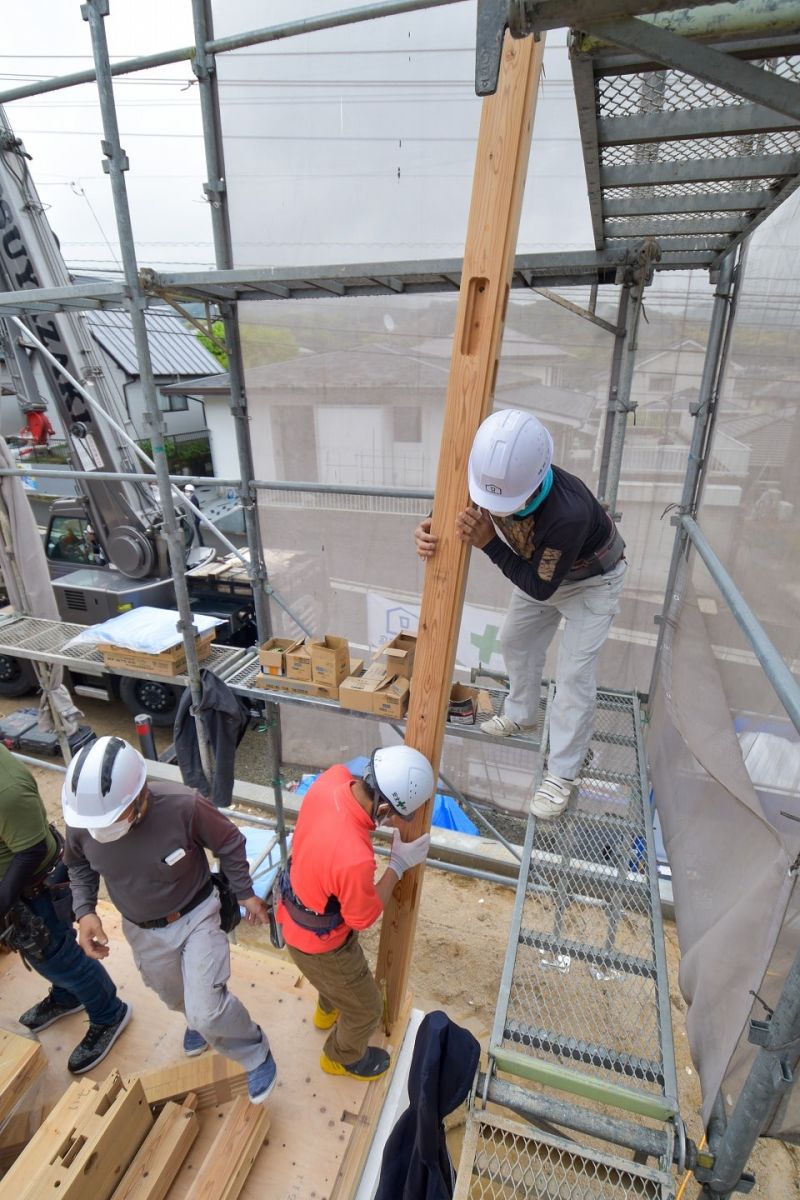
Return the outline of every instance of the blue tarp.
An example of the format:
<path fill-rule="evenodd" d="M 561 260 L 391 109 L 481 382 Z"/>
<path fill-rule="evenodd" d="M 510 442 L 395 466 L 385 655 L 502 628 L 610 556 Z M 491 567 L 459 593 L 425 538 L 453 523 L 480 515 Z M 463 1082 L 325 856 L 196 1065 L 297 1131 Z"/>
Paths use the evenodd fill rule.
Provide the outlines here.
<path fill-rule="evenodd" d="M 435 826 L 475 836 L 479 834 L 477 826 L 467 817 L 453 798 L 447 794 L 436 793 L 432 821 Z M 361 777 L 370 759 L 365 756 L 357 756 L 344 764 L 354 776 Z M 298 797 L 302 797 L 311 785 L 318 778 L 318 774 L 304 775 L 294 794 Z"/>

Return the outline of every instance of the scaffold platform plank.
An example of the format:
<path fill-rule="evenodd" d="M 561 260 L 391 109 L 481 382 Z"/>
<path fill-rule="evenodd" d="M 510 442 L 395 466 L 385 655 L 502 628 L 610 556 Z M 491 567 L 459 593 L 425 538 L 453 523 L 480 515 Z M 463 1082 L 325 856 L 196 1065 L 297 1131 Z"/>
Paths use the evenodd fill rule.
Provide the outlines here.
<path fill-rule="evenodd" d="M 643 1095 L 650 1098 L 643 1106 L 664 1120 L 678 1108 L 664 947 L 647 781 L 636 695 L 602 691 L 598 697 L 596 729 L 580 784 L 564 815 L 556 821 L 529 821 L 522 861 L 528 866 L 521 873 L 489 1054 L 504 1071 L 568 1091 L 579 1091 L 576 1071 L 592 1077 L 591 1098 L 631 1111 L 642 1111 Z"/>

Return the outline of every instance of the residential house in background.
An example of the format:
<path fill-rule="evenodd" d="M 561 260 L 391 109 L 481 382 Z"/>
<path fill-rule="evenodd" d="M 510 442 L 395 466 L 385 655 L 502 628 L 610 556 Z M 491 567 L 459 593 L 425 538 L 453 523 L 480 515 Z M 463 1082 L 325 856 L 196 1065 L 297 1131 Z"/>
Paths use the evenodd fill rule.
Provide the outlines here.
<path fill-rule="evenodd" d="M 177 313 L 168 307 L 147 309 L 146 316 L 155 381 L 168 435 L 183 440 L 208 439 L 203 402 L 186 394 L 166 395 L 162 389 L 168 384 L 220 370 L 219 363 L 199 342 L 195 333 Z M 113 310 L 88 310 L 85 319 L 97 346 L 103 367 L 123 398 L 129 416 L 140 438 L 146 437 L 145 404 L 131 321 L 128 312 Z M 15 434 L 24 422 L 14 391 L 3 363 L 0 372 L 0 431 L 5 435 Z M 47 411 L 57 435 L 62 437 L 63 431 L 56 409 L 52 405 Z"/>

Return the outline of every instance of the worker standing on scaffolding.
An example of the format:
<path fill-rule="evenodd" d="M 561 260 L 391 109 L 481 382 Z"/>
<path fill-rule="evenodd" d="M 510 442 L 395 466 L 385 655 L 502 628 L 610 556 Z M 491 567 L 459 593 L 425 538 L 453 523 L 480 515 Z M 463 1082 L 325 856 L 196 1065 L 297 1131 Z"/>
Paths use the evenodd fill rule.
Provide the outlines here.
<path fill-rule="evenodd" d="M 541 684 L 547 650 L 563 616 L 564 624 L 556 673 L 556 691 L 550 714 L 548 768 L 531 802 L 531 811 L 540 819 L 553 819 L 564 813 L 577 781 L 593 733 L 596 698 L 596 660 L 617 612 L 625 574 L 624 543 L 612 519 L 580 479 L 552 464 L 553 442 L 548 430 L 532 414 L 512 409 L 495 412 L 482 423 L 474 439 L 468 466 L 469 494 L 475 506 L 459 513 L 455 531 L 461 540 L 483 551 L 515 586 L 500 640 L 510 681 L 504 711 L 480 726 L 489 735 L 504 736 L 533 731 L 538 722 Z M 414 531 L 419 556 L 428 560 L 438 544 L 428 517 Z"/>
<path fill-rule="evenodd" d="M 170 1009 L 185 1012 L 188 1024 L 182 1045 L 186 1056 L 195 1056 L 210 1047 L 240 1063 L 247 1072 L 249 1098 L 254 1104 L 266 1101 L 277 1081 L 277 1069 L 265 1035 L 238 998 L 228 991 L 231 949 L 221 923 L 221 899 L 210 873 L 206 849 L 217 857 L 235 895 L 235 917 L 241 903 L 251 924 L 267 922 L 266 905 L 254 895 L 241 831 L 197 792 L 179 784 L 147 782 L 145 759 L 131 745 L 117 737 L 103 737 L 83 748 L 70 763 L 61 794 L 67 832 L 65 860 L 69 868 L 81 945 L 90 958 L 101 959 L 109 955 L 108 941 L 96 909 L 100 876 L 104 878 L 111 898 L 123 916 L 123 931 L 144 981 Z"/>
<path fill-rule="evenodd" d="M 428 834 L 404 843 L 398 827 L 434 794 L 434 775 L 429 761 L 418 751 L 405 745 L 376 749 L 361 779 L 355 778 L 344 764 L 331 767 L 312 784 L 303 801 L 293 836 L 292 853 L 279 884 L 281 897 L 276 914 L 291 958 L 319 994 L 313 1021 L 317 1029 L 330 1030 L 319 1061 L 324 1072 L 369 1081 L 385 1073 L 391 1060 L 387 1051 L 367 1044 L 382 1019 L 383 1002 L 356 933 L 371 926 L 382 913 L 401 875 L 426 860 L 430 841 Z M 387 869 L 375 884 L 375 858 L 370 835 L 379 823 L 394 825 L 391 855 Z"/>
<path fill-rule="evenodd" d="M 77 943 L 72 922 L 72 904 L 66 869 L 62 863 L 63 839 L 49 821 L 33 774 L 4 747 L 0 745 L 0 937 L 6 945 L 20 953 L 27 964 L 52 985 L 47 996 L 20 1015 L 20 1023 L 35 1034 L 67 1016 L 86 1010 L 90 1028 L 68 1058 L 68 1070 L 80 1075 L 102 1062 L 131 1017 L 131 1007 L 118 998 L 115 984 L 101 964 L 87 956 Z"/>

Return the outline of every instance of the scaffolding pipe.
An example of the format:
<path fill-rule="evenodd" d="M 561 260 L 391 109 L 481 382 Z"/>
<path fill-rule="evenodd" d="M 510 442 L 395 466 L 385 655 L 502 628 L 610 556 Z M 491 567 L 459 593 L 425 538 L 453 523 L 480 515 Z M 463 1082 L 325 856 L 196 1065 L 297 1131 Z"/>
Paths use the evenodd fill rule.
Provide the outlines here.
<path fill-rule="evenodd" d="M 248 480 L 249 486 L 258 490 L 287 491 L 291 492 L 365 496 L 369 497 L 407 499 L 428 502 L 433 501 L 433 492 L 417 489 L 409 489 L 338 485 L 313 482 Z M 0 476 L 29 476 L 58 479 L 69 478 L 154 483 L 153 473 L 87 471 L 71 468 L 61 469 L 27 466 L 14 468 L 0 468 Z M 227 478 L 211 476 L 168 476 L 169 482 L 176 485 L 215 486 L 242 489 L 242 478 Z M 61 367 L 69 380 L 80 390 L 80 385 Z M 91 397 L 82 392 L 85 397 L 96 405 Z M 142 451 L 145 461 L 151 462 Z M 109 415 L 99 409 L 103 416 Z"/>
<path fill-rule="evenodd" d="M 616 401 L 613 407 L 614 418 L 609 443 L 606 477 L 603 488 L 598 498 L 612 516 L 617 517 L 616 508 L 628 414 L 635 409 L 630 400 L 637 342 L 637 333 L 648 272 L 643 268 L 637 272 L 630 285 L 630 291 L 626 307 L 627 318 L 621 348 L 617 382 Z"/>
<path fill-rule="evenodd" d="M 713 413 L 719 401 L 718 381 L 721 375 L 723 350 L 730 309 L 734 275 L 734 256 L 730 255 L 724 260 L 720 268 L 714 299 L 702 375 L 694 413 L 695 420 L 678 512 L 695 516 L 702 469 L 709 452 L 708 434 Z M 669 611 L 675 599 L 674 593 L 680 564 L 688 547 L 686 530 L 678 523 L 666 583 L 663 609 L 657 620 L 659 626 L 648 695 L 655 696 Z"/>
<path fill-rule="evenodd" d="M 256 489 L 252 485 L 254 470 L 237 305 L 226 300 L 219 305 L 224 331 L 230 386 L 229 404 L 234 423 L 249 560 L 248 570 L 253 596 L 259 645 L 272 637 L 273 628 L 269 604 L 269 585 L 259 521 Z M 230 269 L 234 266 L 216 68 L 213 56 L 207 55 L 205 45 L 214 38 L 211 0 L 191 0 L 197 50 L 193 70 L 198 81 L 207 173 L 205 190 L 210 206 L 216 265 L 218 269 Z M 281 861 L 286 866 L 287 849 L 281 773 L 282 761 L 281 718 L 278 703 L 266 701 L 269 769 L 274 796 Z"/>
<path fill-rule="evenodd" d="M 625 282 L 621 289 L 617 317 L 617 326 L 612 354 L 608 398 L 598 481 L 598 497 L 602 499 L 605 495 L 608 483 L 608 472 L 612 438 L 616 421 L 620 371 L 622 355 L 627 337 L 627 318 L 630 295 L 630 282 Z"/>
<path fill-rule="evenodd" d="M 764 670 L 766 676 L 786 711 L 796 730 L 800 733 L 800 686 L 781 655 L 750 608 L 694 519 L 685 515 L 680 520 L 681 527 L 703 561 Z"/>
<path fill-rule="evenodd" d="M 60 764 L 52 763 L 46 760 L 37 758 L 15 751 L 11 751 L 13 757 L 24 763 L 35 767 L 58 772 L 62 774 L 66 773 L 67 767 Z"/>
<path fill-rule="evenodd" d="M 204 726 L 197 714 L 202 695 L 193 621 L 185 575 L 184 549 L 173 503 L 164 444 L 163 421 L 158 405 L 145 318 L 146 300 L 139 285 L 138 268 L 125 180 L 129 164 L 120 142 L 104 20 L 108 10 L 108 0 L 86 0 L 80 11 L 90 27 L 104 137 L 102 148 L 106 160 L 104 166 L 109 176 L 125 279 L 130 298 L 130 315 L 146 408 L 146 420 L 149 425 L 160 499 L 179 615 L 178 627 L 185 649 L 188 678 L 203 770 L 210 787 L 213 777 L 211 751 Z"/>
<path fill-rule="evenodd" d="M 384 2 L 315 17 L 298 20 L 206 42 L 204 48 L 206 54 L 220 53 L 337 27 L 463 2 L 463 0 L 390 0 Z M 0 105 L 19 99 L 63 89 L 98 80 L 98 70 L 88 69 L 28 84 L 7 90 L 0 95 Z M 108 65 L 108 77 L 133 73 L 157 67 L 194 59 L 196 46 L 185 46 L 151 55 L 132 58 Z"/>
<path fill-rule="evenodd" d="M 726 1200 L 737 1187 L 756 1142 L 781 1101 L 791 1090 L 794 1072 L 800 1052 L 800 953 L 788 973 L 778 1002 L 763 1031 L 763 1039 L 724 1132 L 715 1149 L 715 1163 L 710 1171 L 696 1174 L 705 1185 L 705 1193 L 717 1200 Z"/>
<path fill-rule="evenodd" d="M 541 1122 L 578 1132 L 630 1149 L 649 1158 L 661 1159 L 671 1155 L 671 1137 L 666 1132 L 637 1125 L 559 1100 L 495 1077 L 489 1079 L 481 1072 L 478 1077 L 477 1094 L 516 1113 L 531 1123 Z"/>

